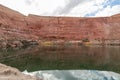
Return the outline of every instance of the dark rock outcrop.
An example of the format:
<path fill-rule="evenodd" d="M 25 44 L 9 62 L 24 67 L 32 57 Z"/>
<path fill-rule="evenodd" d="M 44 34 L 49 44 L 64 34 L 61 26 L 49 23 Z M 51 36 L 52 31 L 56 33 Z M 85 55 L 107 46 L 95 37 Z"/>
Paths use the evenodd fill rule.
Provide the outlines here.
<path fill-rule="evenodd" d="M 39 45 L 37 41 L 25 40 L 5 40 L 7 41 L 2 40 L 1 42 L 0 40 L 0 48 L 5 49 L 11 49 L 9 48 L 14 49 L 26 48 L 32 46 Z"/>

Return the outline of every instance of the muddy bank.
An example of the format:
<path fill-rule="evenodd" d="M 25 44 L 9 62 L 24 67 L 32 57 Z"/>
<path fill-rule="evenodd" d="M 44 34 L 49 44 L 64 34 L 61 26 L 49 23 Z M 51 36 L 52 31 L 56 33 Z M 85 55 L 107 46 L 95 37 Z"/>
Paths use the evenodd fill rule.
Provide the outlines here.
<path fill-rule="evenodd" d="M 0 63 L 0 80 L 42 80 L 28 75 L 26 75 L 20 72 L 18 69 L 10 67 Z"/>

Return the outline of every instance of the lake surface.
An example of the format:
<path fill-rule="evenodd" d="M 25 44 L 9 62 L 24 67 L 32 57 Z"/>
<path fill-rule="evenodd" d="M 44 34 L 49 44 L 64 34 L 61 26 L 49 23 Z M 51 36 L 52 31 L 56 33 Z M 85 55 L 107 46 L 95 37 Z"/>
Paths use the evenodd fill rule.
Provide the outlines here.
<path fill-rule="evenodd" d="M 25 49 L 15 50 L 0 50 L 0 63 L 1 63 L 18 68 L 19 69 L 22 71 L 27 70 L 31 72 L 33 71 L 46 70 L 99 70 L 112 71 L 120 73 L 120 46 L 77 46 L 73 45 L 67 46 L 63 46 L 57 45 L 59 46 L 38 46 L 30 47 Z"/>
<path fill-rule="evenodd" d="M 42 71 L 37 71 L 29 73 L 26 71 L 22 72 L 25 74 L 38 77 L 39 78 L 45 80 L 120 80 L 120 74 L 118 74 L 114 72 L 109 71 L 105 71 L 91 70 L 40 70 Z"/>

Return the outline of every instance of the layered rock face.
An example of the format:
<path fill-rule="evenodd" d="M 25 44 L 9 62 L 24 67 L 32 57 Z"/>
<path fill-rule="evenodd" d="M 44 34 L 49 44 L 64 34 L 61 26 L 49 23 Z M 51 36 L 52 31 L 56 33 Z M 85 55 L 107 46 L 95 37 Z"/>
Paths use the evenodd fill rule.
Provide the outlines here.
<path fill-rule="evenodd" d="M 6 40 L 7 39 L 24 39 L 41 40 L 45 40 L 43 39 L 52 40 L 81 40 L 88 39 L 89 41 L 98 40 L 120 40 L 120 14 L 115 15 L 110 17 L 103 17 L 91 18 L 73 17 L 55 17 L 43 16 L 31 15 L 25 16 L 21 14 L 18 12 L 12 10 L 1 5 L 0 6 L 0 39 Z"/>

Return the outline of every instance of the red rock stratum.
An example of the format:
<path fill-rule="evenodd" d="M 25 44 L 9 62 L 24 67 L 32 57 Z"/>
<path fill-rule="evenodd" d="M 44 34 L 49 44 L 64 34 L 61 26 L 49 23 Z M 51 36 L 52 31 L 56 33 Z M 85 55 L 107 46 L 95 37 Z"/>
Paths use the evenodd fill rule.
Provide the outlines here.
<path fill-rule="evenodd" d="M 110 17 L 99 17 L 93 18 L 73 17 L 59 17 L 43 16 L 31 15 L 25 16 L 18 12 L 10 9 L 1 5 L 0 6 L 0 39 L 26 39 L 41 40 L 45 39 L 52 40 L 57 40 L 61 39 L 64 40 L 80 40 L 87 39 L 91 41 L 94 40 L 120 40 L 120 14 L 114 15 Z"/>

